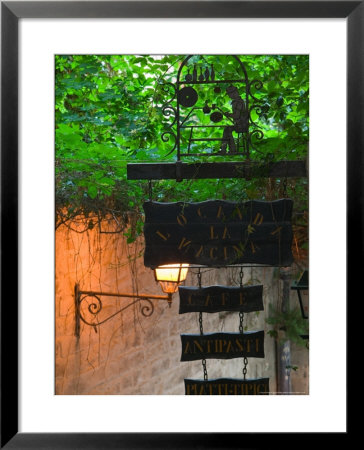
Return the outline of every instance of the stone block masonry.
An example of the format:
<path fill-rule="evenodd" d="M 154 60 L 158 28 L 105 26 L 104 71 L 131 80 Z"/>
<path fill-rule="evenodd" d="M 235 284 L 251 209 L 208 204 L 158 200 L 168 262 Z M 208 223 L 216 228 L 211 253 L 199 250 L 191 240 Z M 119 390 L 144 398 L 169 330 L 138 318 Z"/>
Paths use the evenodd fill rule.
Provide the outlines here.
<path fill-rule="evenodd" d="M 143 264 L 143 242 L 140 238 L 134 245 L 127 245 L 122 234 L 99 234 L 96 228 L 81 234 L 62 226 L 56 231 L 55 331 L 56 335 L 55 390 L 56 395 L 185 395 L 184 378 L 204 378 L 201 361 L 181 362 L 181 334 L 199 333 L 198 313 L 179 315 L 179 294 L 174 294 L 171 308 L 163 301 L 153 301 L 154 313 L 149 317 L 144 317 L 141 312 L 141 306 L 147 306 L 147 302 L 138 303 L 98 327 L 97 331 L 81 322 L 79 339 L 74 335 L 75 324 L 74 286 L 77 282 L 82 290 L 113 292 L 134 292 L 163 295 L 159 285 L 155 282 L 153 272 Z M 275 344 L 273 339 L 267 335 L 267 326 L 264 319 L 271 303 L 277 302 L 277 281 L 272 268 L 252 269 L 244 269 L 244 283 L 263 284 L 264 312 L 245 314 L 245 324 L 248 330 L 265 330 L 265 359 L 249 358 L 247 377 L 269 377 L 272 392 L 276 384 L 275 365 Z M 239 315 L 233 312 L 203 314 L 204 332 L 239 332 Z M 243 360 L 238 358 L 233 360 L 207 360 L 208 378 L 242 378 Z M 202 274 L 202 285 L 222 284 L 239 285 L 239 269 L 229 269 L 212 269 Z M 102 301 L 105 306 L 97 319 L 101 321 L 105 310 L 111 314 L 129 303 L 132 299 L 103 297 Z M 197 286 L 197 274 L 190 271 L 185 285 Z M 297 380 L 300 392 L 307 388 L 301 379 Z"/>

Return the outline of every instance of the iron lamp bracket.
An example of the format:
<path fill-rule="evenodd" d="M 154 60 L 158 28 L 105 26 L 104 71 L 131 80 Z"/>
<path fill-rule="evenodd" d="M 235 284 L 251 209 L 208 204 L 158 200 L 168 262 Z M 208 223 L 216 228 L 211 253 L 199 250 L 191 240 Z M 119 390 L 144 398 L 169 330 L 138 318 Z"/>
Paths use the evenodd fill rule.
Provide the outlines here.
<path fill-rule="evenodd" d="M 150 317 L 154 311 L 154 306 L 152 300 L 158 300 L 167 301 L 170 307 L 172 300 L 172 294 L 164 295 L 117 293 L 95 291 L 85 290 L 81 290 L 78 284 L 76 283 L 74 288 L 75 310 L 75 336 L 79 338 L 81 321 L 85 324 L 94 328 L 95 332 L 97 332 L 97 327 L 103 324 L 137 303 L 144 302 L 144 304 L 141 308 L 141 312 L 144 317 Z M 103 310 L 103 303 L 100 297 L 108 297 L 127 298 L 132 299 L 132 301 L 117 311 L 102 320 L 98 321 L 98 314 Z M 87 299 L 88 301 L 87 307 L 85 307 L 91 317 L 88 319 L 84 316 L 82 305 Z M 90 322 L 90 318 L 94 319 Z"/>

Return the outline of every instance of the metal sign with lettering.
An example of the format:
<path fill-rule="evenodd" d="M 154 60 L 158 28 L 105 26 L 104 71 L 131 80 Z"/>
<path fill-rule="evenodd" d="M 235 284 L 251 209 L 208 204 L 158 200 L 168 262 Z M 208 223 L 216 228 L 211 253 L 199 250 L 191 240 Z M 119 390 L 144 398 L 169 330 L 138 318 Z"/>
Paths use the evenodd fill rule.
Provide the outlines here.
<path fill-rule="evenodd" d="M 289 199 L 282 199 L 273 202 L 255 201 L 250 201 L 243 203 L 236 203 L 216 200 L 196 203 L 168 203 L 148 202 L 144 203 L 145 219 L 144 229 L 145 245 L 144 265 L 153 268 L 160 265 L 172 263 L 186 263 L 217 267 L 236 264 L 251 263 L 264 264 L 274 266 L 289 266 L 294 261 L 291 249 L 292 241 L 292 232 L 291 219 L 293 202 Z"/>
<path fill-rule="evenodd" d="M 206 380 L 201 380 L 185 379 L 185 395 L 269 395 L 269 378 L 251 379 L 240 379 L 220 378 L 222 379 Z"/>
<path fill-rule="evenodd" d="M 245 357 L 251 357 L 264 358 L 264 331 L 255 331 L 257 332 L 235 333 L 222 333 L 194 334 L 181 334 L 182 350 L 181 361 L 190 361 L 202 359 L 229 359 Z"/>
<path fill-rule="evenodd" d="M 236 311 L 245 313 L 264 310 L 263 300 L 262 296 L 263 290 L 263 285 L 251 286 L 217 286 L 200 287 L 202 288 L 194 287 L 180 286 L 179 289 L 180 304 L 179 311 L 180 314 L 194 312 L 206 312 L 211 313 L 223 311 Z"/>

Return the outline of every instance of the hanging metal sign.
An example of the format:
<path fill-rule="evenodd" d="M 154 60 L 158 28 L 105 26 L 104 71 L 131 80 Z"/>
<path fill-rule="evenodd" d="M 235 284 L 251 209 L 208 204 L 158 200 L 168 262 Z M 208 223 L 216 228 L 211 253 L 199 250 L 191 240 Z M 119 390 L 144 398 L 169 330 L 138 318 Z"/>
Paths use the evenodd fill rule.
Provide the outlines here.
<path fill-rule="evenodd" d="M 185 379 L 185 395 L 269 395 L 269 378 L 251 379 L 240 379 L 220 378 L 222 379 L 206 380 L 201 380 Z"/>
<path fill-rule="evenodd" d="M 182 351 L 181 361 L 189 361 L 203 359 L 229 359 L 245 357 L 251 357 L 264 358 L 264 331 L 240 333 L 222 333 L 194 334 L 181 334 Z"/>
<path fill-rule="evenodd" d="M 166 156 L 173 155 L 176 162 L 170 163 L 135 163 L 127 164 L 127 179 L 174 179 L 178 181 L 185 179 L 218 178 L 287 177 L 306 177 L 307 173 L 305 161 L 274 161 L 274 154 L 265 152 L 260 145 L 265 137 L 259 121 L 266 111 L 266 100 L 262 81 L 248 76 L 249 71 L 241 59 L 236 55 L 187 55 L 178 65 L 174 74 L 168 71 L 165 80 L 159 80 L 154 97 L 160 100 L 160 109 L 164 117 L 163 123 L 165 127 L 160 136 L 166 148 Z M 213 157 L 218 156 L 225 161 L 214 161 Z M 199 162 L 193 162 L 198 156 Z"/>
<path fill-rule="evenodd" d="M 250 201 L 243 203 L 236 203 L 217 200 L 194 203 L 186 203 L 182 202 L 170 203 L 146 202 L 143 206 L 145 213 L 144 235 L 146 244 L 144 258 L 145 266 L 153 268 L 160 265 L 179 262 L 217 267 L 245 263 L 254 263 L 275 266 L 289 266 L 294 261 L 291 249 L 292 241 L 292 232 L 291 219 L 293 202 L 289 199 L 282 199 L 273 202 L 255 201 Z"/>
<path fill-rule="evenodd" d="M 263 292 L 263 285 L 255 286 L 212 286 L 197 288 L 199 287 L 179 287 L 179 293 L 180 301 L 179 314 L 194 312 L 206 312 L 211 313 L 223 311 L 237 311 L 246 313 L 256 311 L 260 311 L 264 310 L 262 294 Z"/>
<path fill-rule="evenodd" d="M 169 153 L 176 151 L 177 160 L 191 156 L 209 157 L 213 155 L 242 156 L 249 160 L 252 150 L 259 152 L 258 143 L 263 137 L 263 132 L 254 120 L 254 116 L 261 114 L 263 101 L 258 94 L 263 85 L 261 81 L 256 79 L 249 79 L 246 67 L 237 55 L 189 55 L 180 64 L 173 83 L 170 81 L 159 84 L 160 94 L 164 94 L 164 103 L 162 107 L 163 116 L 172 121 L 160 138 L 165 142 L 174 143 Z"/>

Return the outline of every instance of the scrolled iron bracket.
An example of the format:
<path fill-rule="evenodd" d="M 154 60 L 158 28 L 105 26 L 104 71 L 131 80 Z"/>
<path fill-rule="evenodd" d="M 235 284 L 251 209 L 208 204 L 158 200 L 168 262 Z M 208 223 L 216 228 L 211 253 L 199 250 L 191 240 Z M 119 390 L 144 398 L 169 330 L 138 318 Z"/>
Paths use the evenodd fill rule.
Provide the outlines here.
<path fill-rule="evenodd" d="M 80 336 L 80 329 L 81 321 L 85 324 L 94 328 L 95 332 L 97 332 L 97 327 L 103 324 L 137 303 L 146 302 L 141 308 L 141 312 L 144 317 L 150 317 L 154 311 L 154 306 L 152 300 L 163 300 L 168 302 L 170 307 L 172 299 L 172 294 L 164 295 L 135 294 L 125 293 L 117 293 L 81 290 L 78 284 L 75 284 L 74 290 L 75 308 L 75 335 L 78 339 Z M 133 301 L 114 313 L 99 322 L 97 317 L 103 308 L 101 297 L 106 297 L 129 298 L 134 299 Z M 91 303 L 88 304 L 87 308 L 88 312 L 96 321 L 91 321 L 84 316 L 81 306 L 86 299 L 92 299 Z"/>

